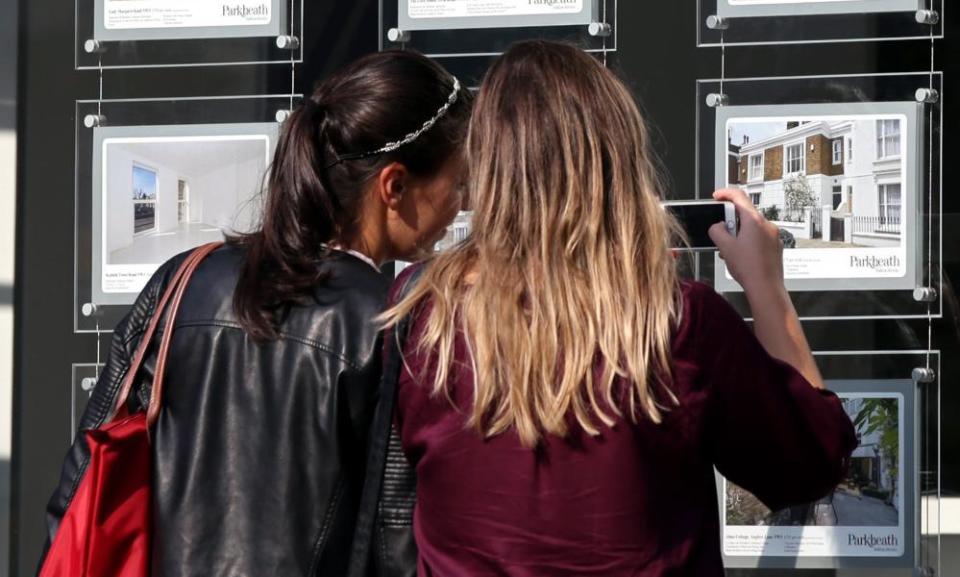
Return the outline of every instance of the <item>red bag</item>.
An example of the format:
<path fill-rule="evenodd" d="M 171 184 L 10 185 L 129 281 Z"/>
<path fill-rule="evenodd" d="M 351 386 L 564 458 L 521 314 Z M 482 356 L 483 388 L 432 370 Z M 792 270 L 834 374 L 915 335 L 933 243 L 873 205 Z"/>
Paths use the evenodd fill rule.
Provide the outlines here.
<path fill-rule="evenodd" d="M 88 465 L 60 525 L 38 577 L 147 577 L 150 571 L 151 543 L 151 457 L 150 432 L 158 417 L 161 405 L 163 378 L 177 312 L 189 280 L 200 262 L 223 243 L 211 243 L 196 249 L 179 267 L 162 297 L 139 344 L 116 400 L 112 413 L 98 429 L 84 431 L 90 452 Z M 150 402 L 146 412 L 126 415 L 126 402 L 160 321 L 169 305 L 169 312 L 157 357 Z"/>

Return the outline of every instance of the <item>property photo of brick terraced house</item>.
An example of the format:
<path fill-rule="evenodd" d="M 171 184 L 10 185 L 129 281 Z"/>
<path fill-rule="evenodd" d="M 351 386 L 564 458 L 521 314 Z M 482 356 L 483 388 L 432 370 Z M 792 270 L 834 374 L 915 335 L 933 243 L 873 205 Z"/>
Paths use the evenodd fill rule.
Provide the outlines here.
<path fill-rule="evenodd" d="M 728 184 L 745 190 L 759 209 L 782 230 L 788 247 L 811 248 L 888 247 L 901 245 L 903 224 L 901 210 L 905 196 L 913 191 L 904 190 L 903 125 L 906 120 L 896 117 L 855 117 L 850 119 L 793 121 L 749 120 L 731 121 L 728 126 Z"/>

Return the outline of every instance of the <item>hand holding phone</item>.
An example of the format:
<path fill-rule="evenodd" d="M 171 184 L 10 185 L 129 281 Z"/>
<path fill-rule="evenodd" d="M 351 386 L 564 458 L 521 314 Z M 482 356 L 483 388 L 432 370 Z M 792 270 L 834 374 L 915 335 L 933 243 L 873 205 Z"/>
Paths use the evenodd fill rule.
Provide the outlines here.
<path fill-rule="evenodd" d="M 753 290 L 768 291 L 772 288 L 783 289 L 782 244 L 780 240 L 778 228 L 763 217 L 743 191 L 738 189 L 721 189 L 713 193 L 714 199 L 731 203 L 735 206 L 739 218 L 740 226 L 738 236 L 730 235 L 724 223 L 715 223 L 709 230 L 709 235 L 718 248 L 730 273 L 749 295 Z"/>
<path fill-rule="evenodd" d="M 778 228 L 763 217 L 743 191 L 738 189 L 722 189 L 713 193 L 714 199 L 734 203 L 740 217 L 741 226 L 738 237 L 731 236 L 722 222 L 716 224 L 708 231 L 733 278 L 742 285 L 749 302 L 754 321 L 754 331 L 758 339 L 770 355 L 793 366 L 816 388 L 824 388 L 823 380 L 805 337 L 802 327 L 783 280 L 782 247 Z"/>
<path fill-rule="evenodd" d="M 737 236 L 739 224 L 735 205 L 731 202 L 714 200 L 698 201 L 668 201 L 662 203 L 663 208 L 669 212 L 682 226 L 686 234 L 689 245 L 681 247 L 674 247 L 680 250 L 689 250 L 700 251 L 717 249 L 716 245 L 710 236 L 709 229 L 716 224 L 723 223 L 728 233 L 733 236 Z"/>

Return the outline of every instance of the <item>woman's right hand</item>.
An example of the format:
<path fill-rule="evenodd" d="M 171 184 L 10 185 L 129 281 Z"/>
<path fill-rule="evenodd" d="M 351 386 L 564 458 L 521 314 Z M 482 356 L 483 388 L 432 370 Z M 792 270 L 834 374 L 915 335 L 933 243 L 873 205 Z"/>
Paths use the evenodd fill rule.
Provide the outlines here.
<path fill-rule="evenodd" d="M 771 355 L 794 366 L 815 388 L 824 388 L 824 382 L 812 355 L 797 314 L 786 290 L 783 278 L 782 247 L 777 227 L 768 221 L 759 213 L 745 193 L 738 189 L 721 189 L 712 194 L 715 200 L 732 202 L 736 207 L 740 221 L 739 234 L 735 237 L 728 232 L 724 223 L 719 223 L 709 228 L 709 233 L 733 277 L 743 287 L 750 304 L 754 321 L 754 331 L 758 339 Z"/>
<path fill-rule="evenodd" d="M 764 218 L 742 190 L 734 188 L 720 189 L 713 193 L 714 200 L 732 202 L 735 206 L 739 217 L 740 228 L 737 236 L 731 235 L 722 221 L 709 228 L 709 235 L 718 248 L 721 256 L 734 279 L 741 285 L 748 294 L 775 289 L 780 291 L 784 289 L 782 255 L 783 248 L 779 236 L 779 229 Z"/>

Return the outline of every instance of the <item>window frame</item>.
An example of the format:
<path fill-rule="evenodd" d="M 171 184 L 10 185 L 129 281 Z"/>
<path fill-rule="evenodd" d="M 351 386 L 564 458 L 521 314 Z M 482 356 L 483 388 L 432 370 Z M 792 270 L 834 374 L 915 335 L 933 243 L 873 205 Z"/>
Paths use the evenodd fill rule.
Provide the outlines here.
<path fill-rule="evenodd" d="M 178 178 L 178 196 L 177 200 L 178 218 L 178 224 L 190 224 L 190 189 L 188 179 L 180 177 L 182 178 Z M 184 184 L 183 189 L 179 184 Z M 180 219 L 182 215 L 184 218 Z"/>
<path fill-rule="evenodd" d="M 783 150 L 783 171 L 784 177 L 799 175 L 802 175 L 806 173 L 806 141 L 800 141 L 784 145 Z M 789 152 L 791 148 L 795 148 L 799 147 L 800 152 L 798 160 L 799 162 L 799 171 L 790 171 L 790 165 L 791 161 Z"/>
<path fill-rule="evenodd" d="M 902 152 L 902 128 L 900 118 L 894 118 L 892 119 L 877 119 L 877 126 L 877 160 L 883 160 L 899 158 Z M 888 148 L 888 141 L 892 142 L 896 142 L 896 148 L 897 150 L 895 154 L 890 154 Z M 893 123 L 896 127 L 895 132 L 886 133 L 887 122 Z"/>
<path fill-rule="evenodd" d="M 764 152 L 762 152 L 748 155 L 748 182 L 762 181 L 764 179 L 765 173 L 764 169 L 765 165 Z M 758 165 L 754 166 L 754 159 L 759 159 Z M 758 173 L 754 175 L 754 169 L 757 169 Z"/>
<path fill-rule="evenodd" d="M 837 166 L 843 163 L 843 138 L 832 139 L 832 162 L 833 166 Z"/>
<path fill-rule="evenodd" d="M 131 193 L 135 191 L 134 178 L 134 173 L 138 169 L 152 173 L 154 177 L 155 194 L 153 198 L 149 200 L 139 199 L 132 197 L 133 211 L 133 234 L 134 238 L 156 232 L 159 226 L 158 217 L 158 204 L 160 193 L 160 173 L 159 169 L 137 162 L 133 162 L 131 166 Z M 137 205 L 152 205 L 153 209 L 153 226 L 148 229 L 137 231 L 136 218 Z"/>
<path fill-rule="evenodd" d="M 844 190 L 842 185 L 834 185 L 831 189 L 831 198 L 832 210 L 836 211 L 843 203 Z"/>
<path fill-rule="evenodd" d="M 882 219 L 890 219 L 893 215 L 889 214 L 892 207 L 896 207 L 896 218 L 901 219 L 903 203 L 903 191 L 902 182 L 890 182 L 878 183 L 877 188 L 878 210 L 878 216 Z M 895 204 L 890 202 L 890 197 L 889 188 L 897 186 L 897 203 Z"/>

